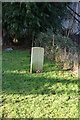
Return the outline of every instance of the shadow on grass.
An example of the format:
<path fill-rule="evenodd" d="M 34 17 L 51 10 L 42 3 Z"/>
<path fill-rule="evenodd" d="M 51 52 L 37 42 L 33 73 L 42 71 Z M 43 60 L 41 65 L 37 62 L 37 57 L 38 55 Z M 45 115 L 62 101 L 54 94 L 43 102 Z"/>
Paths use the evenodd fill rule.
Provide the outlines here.
<path fill-rule="evenodd" d="M 76 86 L 78 81 L 74 79 L 72 80 L 61 78 L 59 76 L 56 78 L 52 77 L 52 78 L 44 76 L 44 75 L 40 73 L 41 74 L 33 74 L 27 73 L 29 74 L 17 73 L 6 73 L 4 74 L 3 75 L 3 80 L 2 87 L 2 91 L 8 94 L 10 93 L 17 94 L 21 94 L 25 95 L 26 93 L 26 95 L 35 94 L 42 94 L 40 95 L 49 94 L 54 94 L 52 95 L 59 94 L 74 94 L 74 93 L 76 94 L 77 92 L 75 88 L 73 91 L 71 87 L 70 89 L 70 86 L 74 88 L 75 84 Z"/>
<path fill-rule="evenodd" d="M 45 60 L 44 63 L 43 72 L 47 73 L 45 72 L 58 71 L 62 69 L 58 66 L 60 65 L 55 62 L 52 62 L 48 60 L 49 61 Z"/>

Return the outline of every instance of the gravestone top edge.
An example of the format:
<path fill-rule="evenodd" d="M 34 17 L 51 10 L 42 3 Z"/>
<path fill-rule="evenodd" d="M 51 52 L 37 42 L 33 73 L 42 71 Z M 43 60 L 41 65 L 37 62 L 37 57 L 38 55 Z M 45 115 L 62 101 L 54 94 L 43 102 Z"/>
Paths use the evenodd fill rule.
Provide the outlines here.
<path fill-rule="evenodd" d="M 45 49 L 42 47 L 32 47 L 32 49 L 37 49 L 35 48 L 40 49 Z"/>

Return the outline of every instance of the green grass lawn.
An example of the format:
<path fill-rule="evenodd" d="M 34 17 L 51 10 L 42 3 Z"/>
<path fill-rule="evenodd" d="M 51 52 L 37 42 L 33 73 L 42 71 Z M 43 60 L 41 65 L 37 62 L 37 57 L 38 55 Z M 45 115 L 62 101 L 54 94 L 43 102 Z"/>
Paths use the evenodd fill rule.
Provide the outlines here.
<path fill-rule="evenodd" d="M 2 117 L 9 118 L 78 118 L 78 82 L 77 78 L 70 73 L 70 71 L 66 71 L 64 72 L 59 69 L 57 64 L 55 63 L 51 63 L 50 61 L 46 60 L 44 62 L 44 68 L 43 73 L 37 73 L 31 74 L 29 73 L 30 65 L 30 53 L 25 51 L 21 51 L 15 50 L 11 52 L 7 52 L 3 51 L 3 55 L 2 56 L 3 60 L 2 69 L 2 103 L 0 103 L 0 106 L 2 110 Z"/>

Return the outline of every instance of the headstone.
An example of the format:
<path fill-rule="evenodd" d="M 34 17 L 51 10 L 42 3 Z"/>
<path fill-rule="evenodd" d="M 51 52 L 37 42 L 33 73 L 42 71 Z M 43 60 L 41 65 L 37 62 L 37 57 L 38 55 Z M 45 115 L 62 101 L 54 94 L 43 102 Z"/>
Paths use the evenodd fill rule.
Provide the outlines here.
<path fill-rule="evenodd" d="M 43 66 L 44 56 L 44 48 L 40 47 L 32 47 L 31 54 L 31 64 L 30 73 L 37 72 L 37 71 L 40 72 L 43 70 Z"/>

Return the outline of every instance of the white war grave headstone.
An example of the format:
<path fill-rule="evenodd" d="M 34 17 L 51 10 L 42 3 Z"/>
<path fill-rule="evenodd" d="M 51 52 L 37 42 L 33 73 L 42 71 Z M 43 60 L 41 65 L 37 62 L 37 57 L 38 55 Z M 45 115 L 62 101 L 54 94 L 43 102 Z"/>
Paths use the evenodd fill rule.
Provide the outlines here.
<path fill-rule="evenodd" d="M 44 55 L 44 48 L 40 47 L 32 47 L 31 54 L 31 62 L 30 73 L 33 73 L 39 71 L 37 72 L 41 72 L 43 69 Z"/>

